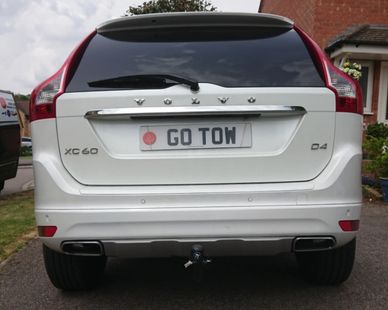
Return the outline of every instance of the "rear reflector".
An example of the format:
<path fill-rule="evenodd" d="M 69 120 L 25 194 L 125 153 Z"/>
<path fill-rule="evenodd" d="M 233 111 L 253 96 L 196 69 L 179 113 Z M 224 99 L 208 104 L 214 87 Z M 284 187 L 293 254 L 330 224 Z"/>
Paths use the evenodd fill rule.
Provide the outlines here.
<path fill-rule="evenodd" d="M 57 230 L 57 227 L 55 226 L 38 226 L 38 235 L 41 237 L 53 237 Z"/>
<path fill-rule="evenodd" d="M 341 220 L 343 221 L 339 221 L 339 225 L 343 231 L 358 231 L 359 227 L 359 220 Z"/>

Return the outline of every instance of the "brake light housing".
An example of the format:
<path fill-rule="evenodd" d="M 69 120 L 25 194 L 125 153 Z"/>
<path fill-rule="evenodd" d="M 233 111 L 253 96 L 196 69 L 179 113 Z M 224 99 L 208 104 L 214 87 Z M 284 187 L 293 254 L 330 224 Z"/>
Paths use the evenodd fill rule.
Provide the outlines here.
<path fill-rule="evenodd" d="M 62 95 L 73 74 L 75 69 L 79 62 L 87 46 L 96 33 L 96 31 L 93 31 L 76 47 L 68 57 L 60 69 L 53 75 L 40 84 L 32 91 L 30 101 L 30 122 L 43 119 L 56 118 L 56 101 L 59 96 Z"/>
<path fill-rule="evenodd" d="M 300 28 L 294 24 L 294 30 L 299 34 L 312 56 L 315 63 L 320 71 L 322 72 L 326 87 L 333 91 L 336 97 L 336 112 L 348 112 L 363 115 L 363 102 L 361 88 L 358 82 L 354 80 L 332 64 L 330 60 L 317 44 Z"/>
<path fill-rule="evenodd" d="M 63 67 L 51 77 L 42 83 L 37 87 L 33 91 L 31 95 L 30 102 L 30 121 L 34 121 L 40 119 L 55 118 L 56 114 L 55 107 L 56 100 L 63 92 L 63 77 L 64 67 Z"/>

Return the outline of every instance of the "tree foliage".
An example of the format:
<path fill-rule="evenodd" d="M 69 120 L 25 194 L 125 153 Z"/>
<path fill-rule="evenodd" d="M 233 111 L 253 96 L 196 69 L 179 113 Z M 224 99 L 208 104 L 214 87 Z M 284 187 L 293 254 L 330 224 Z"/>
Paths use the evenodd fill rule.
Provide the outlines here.
<path fill-rule="evenodd" d="M 144 3 L 136 7 L 130 6 L 126 13 L 132 15 L 136 15 L 154 13 L 177 12 L 200 11 L 215 11 L 217 8 L 212 5 L 210 1 L 204 0 L 152 0 Z"/>
<path fill-rule="evenodd" d="M 30 99 L 30 95 L 18 94 L 14 94 L 14 97 L 16 101 L 25 101 Z"/>

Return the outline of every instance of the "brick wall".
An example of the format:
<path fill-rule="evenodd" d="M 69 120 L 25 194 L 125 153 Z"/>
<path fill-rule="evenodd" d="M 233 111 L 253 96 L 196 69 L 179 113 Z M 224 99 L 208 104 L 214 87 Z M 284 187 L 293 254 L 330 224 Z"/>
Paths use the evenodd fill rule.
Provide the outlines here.
<path fill-rule="evenodd" d="M 315 41 L 324 49 L 329 41 L 349 27 L 358 24 L 388 24 L 388 0 L 292 0 L 262 0 L 260 8 L 261 12 L 270 13 L 286 16 L 293 20 L 312 36 Z"/>
<path fill-rule="evenodd" d="M 262 0 L 260 8 L 262 13 L 270 13 L 285 16 L 295 21 L 299 25 L 308 33 L 311 35 L 313 31 L 314 22 L 314 18 L 315 0 L 303 0 L 305 1 L 297 0 Z"/>
<path fill-rule="evenodd" d="M 384 0 L 368 0 L 364 1 L 358 0 L 316 0 L 316 8 L 315 19 L 320 22 L 316 22 L 314 26 L 314 33 L 315 39 L 320 46 L 326 46 L 329 40 L 349 27 L 358 24 L 386 24 L 388 21 L 388 1 Z"/>
<path fill-rule="evenodd" d="M 23 112 L 19 110 L 20 131 L 20 135 L 23 137 L 30 137 L 31 135 L 30 122 L 27 116 Z"/>

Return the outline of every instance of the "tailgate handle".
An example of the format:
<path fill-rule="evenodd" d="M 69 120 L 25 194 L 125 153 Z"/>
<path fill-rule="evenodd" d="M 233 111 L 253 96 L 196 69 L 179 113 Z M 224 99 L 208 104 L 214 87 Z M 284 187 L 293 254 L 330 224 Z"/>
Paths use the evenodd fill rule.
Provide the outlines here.
<path fill-rule="evenodd" d="M 236 105 L 234 106 L 209 106 L 195 107 L 189 106 L 181 107 L 150 107 L 118 108 L 94 110 L 87 112 L 84 117 L 88 119 L 113 118 L 138 118 L 161 117 L 197 116 L 213 116 L 234 115 L 238 115 L 242 116 L 246 115 L 259 116 L 278 116 L 301 115 L 305 114 L 306 110 L 302 107 L 298 106 L 264 105 L 256 106 Z"/>

